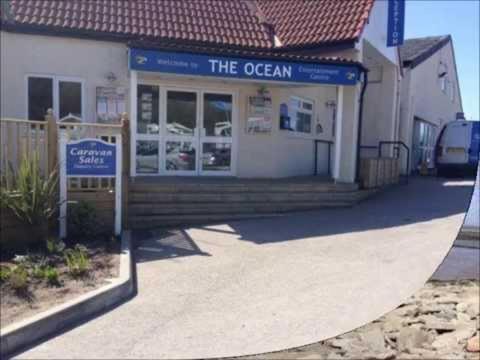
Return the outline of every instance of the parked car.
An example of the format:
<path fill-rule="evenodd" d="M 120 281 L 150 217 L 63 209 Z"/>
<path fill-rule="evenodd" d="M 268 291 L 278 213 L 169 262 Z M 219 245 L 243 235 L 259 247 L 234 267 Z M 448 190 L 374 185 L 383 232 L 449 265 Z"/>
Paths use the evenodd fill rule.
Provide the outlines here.
<path fill-rule="evenodd" d="M 440 134 L 437 143 L 435 155 L 435 160 L 437 171 L 439 175 L 444 175 L 453 171 L 471 172 L 475 172 L 479 163 L 480 143 L 480 121 L 456 120 L 445 125 Z"/>

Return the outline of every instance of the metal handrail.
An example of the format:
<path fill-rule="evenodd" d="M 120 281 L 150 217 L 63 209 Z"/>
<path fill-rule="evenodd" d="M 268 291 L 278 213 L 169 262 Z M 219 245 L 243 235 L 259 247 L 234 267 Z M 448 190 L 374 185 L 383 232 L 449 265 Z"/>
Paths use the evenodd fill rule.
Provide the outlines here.
<path fill-rule="evenodd" d="M 331 177 L 331 147 L 334 143 L 333 141 L 317 139 L 314 139 L 314 157 L 315 165 L 314 176 L 318 175 L 318 145 L 319 143 L 323 143 L 328 145 L 328 157 L 327 162 L 328 170 L 327 174 Z"/>

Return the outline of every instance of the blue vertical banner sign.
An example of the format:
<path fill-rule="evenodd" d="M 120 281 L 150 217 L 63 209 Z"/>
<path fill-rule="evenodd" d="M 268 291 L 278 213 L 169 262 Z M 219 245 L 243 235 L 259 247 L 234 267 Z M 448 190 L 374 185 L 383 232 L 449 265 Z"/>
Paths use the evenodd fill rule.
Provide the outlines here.
<path fill-rule="evenodd" d="M 387 37 L 387 47 L 393 47 L 402 45 L 404 41 L 405 15 L 405 0 L 388 0 L 388 14 Z"/>

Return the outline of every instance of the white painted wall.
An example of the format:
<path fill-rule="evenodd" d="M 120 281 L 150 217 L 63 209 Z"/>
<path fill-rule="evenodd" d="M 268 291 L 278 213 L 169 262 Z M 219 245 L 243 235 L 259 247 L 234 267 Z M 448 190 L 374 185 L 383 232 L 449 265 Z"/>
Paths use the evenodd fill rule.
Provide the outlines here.
<path fill-rule="evenodd" d="M 127 47 L 123 44 L 109 42 L 68 38 L 11 33 L 0 31 L 1 73 L 2 80 L 1 85 L 1 117 L 27 118 L 27 93 L 26 74 L 36 74 L 75 77 L 83 79 L 85 83 L 85 100 L 86 122 L 94 122 L 96 118 L 96 87 L 113 85 L 128 88 L 128 74 Z M 108 72 L 113 72 L 117 77 L 117 81 L 111 85 L 107 80 L 106 76 Z"/>
<path fill-rule="evenodd" d="M 363 32 L 359 44 L 362 49 L 363 40 L 367 40 L 371 45 L 393 64 L 399 64 L 399 61 L 396 47 L 387 47 L 387 33 L 388 11 L 388 1 L 384 0 L 376 0 L 371 11 L 369 18 Z"/>
<path fill-rule="evenodd" d="M 180 78 L 170 79 L 162 77 L 162 82 L 179 86 L 193 86 L 205 89 L 223 89 L 236 91 L 238 95 L 238 140 L 237 177 L 269 177 L 273 178 L 314 174 L 314 138 L 332 140 L 332 109 L 325 106 L 326 101 L 336 101 L 337 96 L 336 86 L 297 86 L 274 84 L 268 86 L 273 100 L 274 118 L 273 129 L 270 134 L 246 134 L 246 126 L 247 96 L 256 94 L 259 84 L 237 81 L 210 80 L 198 77 L 191 79 Z M 113 86 L 122 86 L 128 89 L 129 83 L 127 48 L 124 44 L 109 42 L 58 37 L 52 37 L 1 32 L 1 117 L 26 118 L 27 94 L 25 75 L 29 73 L 49 75 L 78 77 L 83 79 L 85 84 L 85 101 L 86 121 L 95 122 L 96 104 L 96 86 L 110 86 L 106 78 L 106 73 L 113 72 L 118 77 Z M 313 100 L 315 105 L 315 121 L 319 121 L 323 128 L 323 133 L 317 136 L 296 135 L 279 129 L 279 107 L 282 102 L 287 102 L 291 95 L 303 97 Z M 347 136 L 344 140 L 348 150 L 342 154 L 342 180 L 353 181 L 352 177 L 354 160 L 352 156 L 354 115 L 358 105 L 358 100 L 347 94 L 343 112 L 347 114 L 344 125 Z M 129 102 L 127 97 L 127 112 L 129 109 Z"/>
<path fill-rule="evenodd" d="M 437 126 L 437 136 L 445 123 L 455 120 L 456 113 L 463 111 L 461 103 L 459 85 L 457 80 L 453 54 L 453 49 L 451 42 L 413 69 L 407 68 L 404 69 L 404 77 L 401 86 L 401 102 L 400 137 L 412 150 L 413 140 L 413 131 L 414 115 L 432 124 Z M 441 62 L 447 65 L 449 79 L 454 82 L 455 96 L 453 102 L 449 97 L 449 95 L 441 90 L 440 83 L 438 76 L 438 70 Z"/>

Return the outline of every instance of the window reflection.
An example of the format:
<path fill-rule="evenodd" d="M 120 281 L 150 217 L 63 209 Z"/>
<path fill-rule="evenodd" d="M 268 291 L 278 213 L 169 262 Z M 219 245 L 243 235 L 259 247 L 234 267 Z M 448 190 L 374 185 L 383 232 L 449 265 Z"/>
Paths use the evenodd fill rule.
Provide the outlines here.
<path fill-rule="evenodd" d="M 137 132 L 140 134 L 159 134 L 159 89 L 157 86 L 143 85 L 138 85 L 137 90 Z"/>
<path fill-rule="evenodd" d="M 80 119 L 82 118 L 82 101 L 81 90 L 82 86 L 80 82 L 60 81 L 59 84 L 59 119 L 63 119 L 73 117 Z"/>
<path fill-rule="evenodd" d="M 204 143 L 202 149 L 202 169 L 210 171 L 230 171 L 231 163 L 231 143 Z"/>
<path fill-rule="evenodd" d="M 196 168 L 195 164 L 196 160 L 196 151 L 195 147 L 193 143 L 188 141 L 166 141 L 166 170 L 169 171 L 179 170 L 188 171 L 194 171 Z"/>
<path fill-rule="evenodd" d="M 186 135 L 193 136 L 196 125 L 196 106 L 197 98 L 196 93 L 186 92 L 169 91 L 167 97 L 167 121 L 166 128 L 168 134 L 177 135 Z"/>
<path fill-rule="evenodd" d="M 204 94 L 204 125 L 206 136 L 232 137 L 232 95 L 214 94 Z"/>
<path fill-rule="evenodd" d="M 159 156 L 159 152 L 158 141 L 137 141 L 136 148 L 136 169 L 137 173 L 158 173 Z"/>

